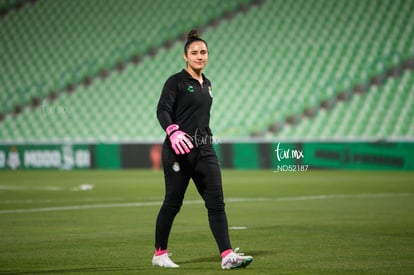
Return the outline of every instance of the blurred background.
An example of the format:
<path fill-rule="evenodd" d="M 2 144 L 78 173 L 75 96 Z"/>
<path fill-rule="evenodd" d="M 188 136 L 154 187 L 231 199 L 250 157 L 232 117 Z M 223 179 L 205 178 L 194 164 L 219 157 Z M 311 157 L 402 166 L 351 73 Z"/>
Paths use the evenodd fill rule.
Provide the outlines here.
<path fill-rule="evenodd" d="M 168 77 L 184 68 L 183 47 L 188 31 L 196 28 L 209 45 L 209 62 L 204 72 L 212 82 L 214 101 L 211 116 L 211 127 L 215 137 L 215 148 L 224 168 L 249 169 L 285 169 L 318 168 L 414 170 L 414 0 L 167 0 L 0 0 L 0 169 L 87 169 L 160 168 L 160 147 L 165 135 L 158 123 L 155 113 L 162 86 Z"/>

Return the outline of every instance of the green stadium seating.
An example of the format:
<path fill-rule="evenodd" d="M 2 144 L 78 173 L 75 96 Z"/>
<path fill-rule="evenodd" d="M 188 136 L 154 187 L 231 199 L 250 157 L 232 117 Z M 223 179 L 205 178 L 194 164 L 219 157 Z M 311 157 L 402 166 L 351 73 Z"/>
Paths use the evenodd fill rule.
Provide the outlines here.
<path fill-rule="evenodd" d="M 402 75 L 401 79 L 390 78 L 382 87 L 374 86 L 366 93 L 359 95 L 355 95 L 347 102 L 340 102 L 330 111 L 325 110 L 318 112 L 315 118 L 304 118 L 300 124 L 296 126 L 290 126 L 283 129 L 278 137 L 282 139 L 294 138 L 317 139 L 351 139 L 358 137 L 369 140 L 396 139 L 412 138 L 414 131 L 414 112 L 412 107 L 414 102 L 414 72 L 408 71 Z"/>
<path fill-rule="evenodd" d="M 224 16 L 218 25 L 206 28 L 202 35 L 209 44 L 210 60 L 205 72 L 212 82 L 214 101 L 211 118 L 212 131 L 218 138 L 245 138 L 256 132 L 266 138 L 289 139 L 377 139 L 386 138 L 405 139 L 414 137 L 413 116 L 414 73 L 406 71 L 400 76 L 385 81 L 388 69 L 398 67 L 401 75 L 403 61 L 414 58 L 414 28 L 414 1 L 338 0 L 275 0 L 263 1 L 263 5 L 250 5 L 248 11 L 235 13 L 231 20 L 226 19 L 226 11 L 237 9 L 240 4 L 247 2 L 220 1 L 220 8 L 214 9 L 210 1 L 202 1 L 206 7 L 200 20 L 198 13 L 183 15 L 195 26 L 201 25 L 218 16 Z M 147 142 L 162 139 L 164 135 L 155 117 L 155 110 L 162 86 L 167 77 L 185 67 L 182 55 L 183 42 L 174 42 L 170 48 L 159 47 L 169 40 L 190 29 L 184 20 L 176 19 L 172 24 L 167 21 L 172 17 L 160 16 L 193 5 L 191 1 L 178 2 L 173 8 L 164 1 L 144 1 L 142 8 L 148 12 L 135 19 L 128 12 L 111 19 L 102 26 L 97 23 L 104 12 L 121 9 L 111 1 L 105 4 L 98 0 L 93 8 L 99 19 L 84 18 L 79 14 L 67 22 L 78 22 L 75 29 L 67 27 L 69 37 L 83 36 L 73 41 L 67 38 L 43 69 L 35 70 L 42 59 L 34 60 L 34 67 L 28 66 L 26 59 L 15 56 L 6 61 L 11 71 L 6 75 L 0 75 L 2 85 L 27 85 L 41 78 L 37 85 L 31 85 L 27 92 L 16 93 L 19 89 L 6 89 L 7 93 L 1 93 L 2 99 L 6 99 L 3 109 L 13 108 L 12 102 L 23 102 L 40 95 L 46 97 L 47 91 L 56 86 L 57 79 L 65 85 L 70 81 L 76 81 L 100 68 L 94 60 L 99 60 L 101 67 L 110 66 L 136 52 L 145 52 L 152 47 L 158 47 L 155 56 L 146 55 L 138 65 L 127 64 L 123 71 L 115 72 L 104 79 L 95 78 L 89 86 L 80 86 L 72 93 L 61 94 L 56 100 L 43 100 L 37 108 L 25 107 L 23 113 L 17 116 L 8 115 L 0 124 L 0 141 L 89 141 L 93 142 L 140 141 Z M 57 7 L 44 0 L 26 11 L 38 15 L 39 10 L 45 9 L 48 16 L 55 14 Z M 370 87 L 361 95 L 350 92 L 357 85 L 368 85 L 371 78 L 380 76 L 385 82 Z M 149 24 L 154 29 L 144 36 L 134 27 L 147 20 L 154 20 L 154 16 L 161 22 Z M 52 48 L 42 48 L 39 42 L 28 55 L 35 53 L 47 59 Z M 69 3 L 68 10 L 88 9 L 84 1 Z M 316 113 L 314 118 L 303 117 L 304 111 L 312 107 Z M 269 131 L 269 125 L 280 124 L 281 130 L 276 133 Z M 338 100 L 340 93 L 346 91 L 350 101 Z M 22 42 L 34 39 L 28 33 L 26 38 L 12 37 Z M 331 109 L 320 108 L 323 102 L 331 104 Z M 92 30 L 106 30 L 105 28 L 114 30 L 103 34 Z M 20 13 L 14 20 L 22 26 Z M 79 57 L 83 63 L 74 62 L 73 56 Z M 285 123 L 288 118 L 294 119 L 294 124 Z M 0 35 L 7 29 L 0 24 Z M 17 44 L 9 42 L 6 50 Z M 140 43 L 133 44 L 140 37 L 144 37 Z M 77 64 L 88 64 L 84 68 Z M 151 35 L 155 39 L 146 39 Z"/>
<path fill-rule="evenodd" d="M 0 112 L 9 112 L 17 105 L 28 105 L 33 98 L 47 96 L 53 90 L 62 90 L 70 83 L 80 82 L 88 75 L 95 75 L 103 69 L 114 67 L 118 62 L 126 60 L 136 55 L 147 53 L 150 49 L 159 47 L 169 40 L 174 39 L 194 26 L 201 26 L 223 13 L 235 8 L 248 0 L 225 1 L 215 0 L 206 1 L 196 0 L 166 1 L 162 0 L 107 0 L 103 2 L 99 0 L 73 0 L 62 3 L 54 0 L 38 0 L 35 5 L 31 5 L 17 12 L 12 12 L 2 19 L 0 26 L 2 65 L 0 92 L 4 100 L 0 108 Z"/>

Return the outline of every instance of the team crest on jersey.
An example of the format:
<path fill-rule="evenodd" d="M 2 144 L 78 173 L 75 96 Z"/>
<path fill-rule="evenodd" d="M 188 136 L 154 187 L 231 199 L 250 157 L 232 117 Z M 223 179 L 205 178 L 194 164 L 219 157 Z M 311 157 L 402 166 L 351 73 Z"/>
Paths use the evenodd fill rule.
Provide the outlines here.
<path fill-rule="evenodd" d="M 213 95 L 212 90 L 210 85 L 209 87 L 208 90 L 209 88 L 209 93 L 212 98 L 213 98 Z"/>
<path fill-rule="evenodd" d="M 172 166 L 173 171 L 175 172 L 179 172 L 180 171 L 180 167 L 178 162 L 174 162 Z"/>
<path fill-rule="evenodd" d="M 190 85 L 189 87 L 188 85 L 187 91 L 191 93 L 195 92 L 194 91 L 194 87 Z"/>

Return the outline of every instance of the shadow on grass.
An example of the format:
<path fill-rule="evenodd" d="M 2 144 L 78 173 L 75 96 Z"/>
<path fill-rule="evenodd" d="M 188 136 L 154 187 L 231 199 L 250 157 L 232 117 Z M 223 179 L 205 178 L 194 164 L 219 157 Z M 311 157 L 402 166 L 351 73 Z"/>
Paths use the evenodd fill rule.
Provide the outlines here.
<path fill-rule="evenodd" d="M 178 261 L 177 264 L 200 263 L 208 263 L 206 262 L 216 263 L 221 260 L 219 256 L 209 256 L 207 257 L 192 258 L 186 261 Z M 252 250 L 245 254 L 251 256 L 254 258 L 267 253 L 274 253 L 274 252 L 262 250 Z"/>

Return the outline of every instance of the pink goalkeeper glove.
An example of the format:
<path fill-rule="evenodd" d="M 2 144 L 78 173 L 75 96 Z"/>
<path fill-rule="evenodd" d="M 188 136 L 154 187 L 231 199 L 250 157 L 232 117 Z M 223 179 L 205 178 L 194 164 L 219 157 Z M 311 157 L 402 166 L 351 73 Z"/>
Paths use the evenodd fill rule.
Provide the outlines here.
<path fill-rule="evenodd" d="M 177 155 L 181 154 L 185 154 L 190 152 L 190 150 L 194 148 L 192 143 L 191 140 L 192 138 L 186 133 L 177 129 L 180 127 L 176 124 L 172 124 L 167 127 L 166 132 L 169 137 L 172 147 L 174 151 Z"/>

